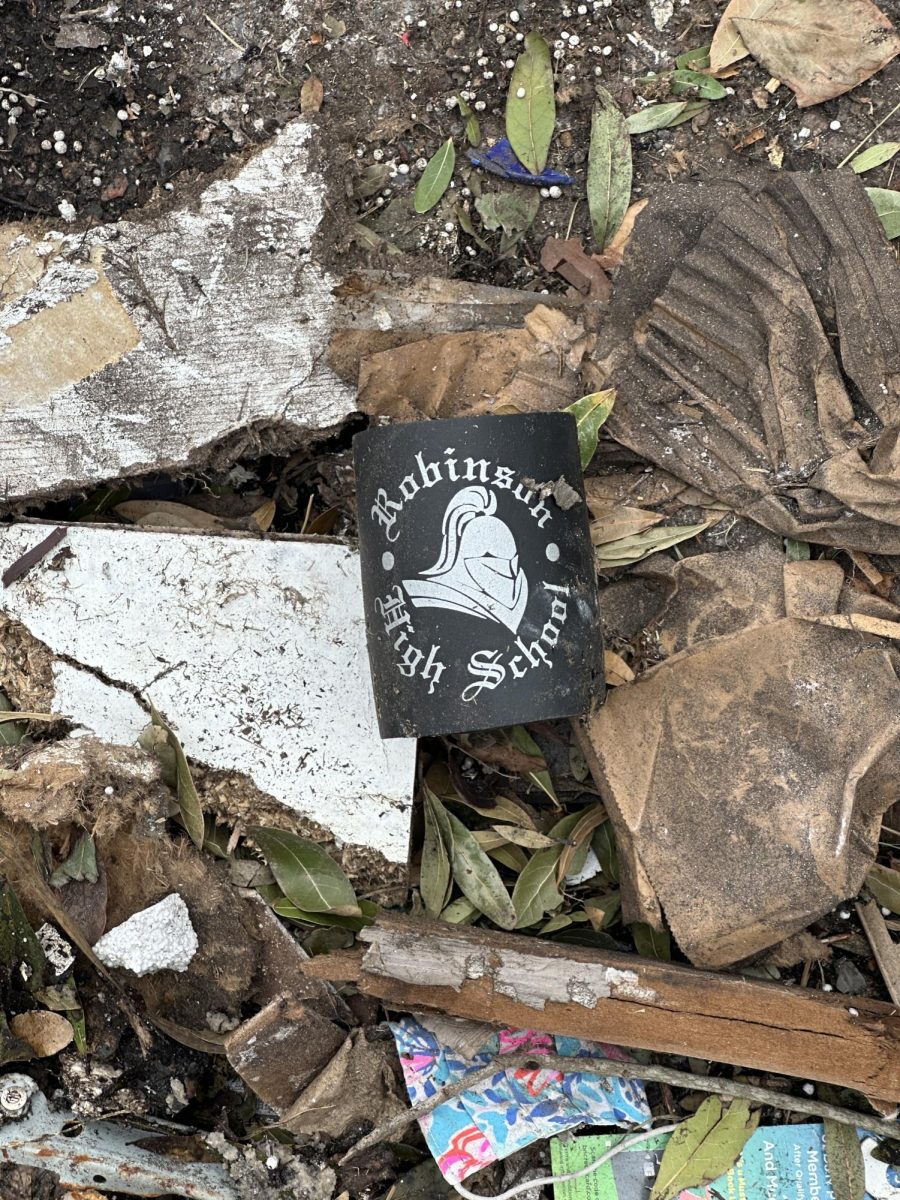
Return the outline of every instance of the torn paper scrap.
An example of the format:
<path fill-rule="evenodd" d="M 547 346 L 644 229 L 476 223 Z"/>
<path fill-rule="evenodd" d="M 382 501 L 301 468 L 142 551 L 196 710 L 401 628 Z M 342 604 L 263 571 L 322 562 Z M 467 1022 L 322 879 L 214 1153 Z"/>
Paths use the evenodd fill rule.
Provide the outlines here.
<path fill-rule="evenodd" d="M 497 1160 L 503 1159 L 535 1141 L 587 1124 L 630 1126 L 644 1123 L 650 1116 L 643 1085 L 638 1081 L 592 1075 L 586 1071 L 499 1070 L 491 1080 L 447 1102 L 419 1120 L 425 1139 L 444 1177 L 453 1184 Z M 534 1053 L 572 1056 L 573 1062 L 598 1057 L 626 1059 L 625 1053 L 616 1047 L 528 1030 L 505 1029 L 492 1033 L 473 1054 L 464 1042 L 460 1049 L 447 1043 L 444 1025 L 439 1025 L 443 1038 L 429 1028 L 430 1018 L 422 1016 L 391 1023 L 411 1102 L 416 1105 L 443 1088 L 488 1065 L 498 1054 Z"/>

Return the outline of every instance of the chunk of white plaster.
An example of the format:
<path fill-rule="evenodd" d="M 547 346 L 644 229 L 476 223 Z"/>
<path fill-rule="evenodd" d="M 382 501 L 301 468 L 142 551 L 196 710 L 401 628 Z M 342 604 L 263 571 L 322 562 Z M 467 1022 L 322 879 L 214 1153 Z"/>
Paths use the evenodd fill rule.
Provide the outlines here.
<path fill-rule="evenodd" d="M 212 767 L 245 773 L 265 792 L 347 844 L 372 849 L 392 863 L 406 864 L 415 762 L 414 739 L 383 741 L 378 734 L 366 649 L 358 554 L 346 545 L 318 541 L 163 532 L 134 528 L 71 526 L 62 545 L 72 553 L 55 561 L 53 554 L 0 593 L 0 613 L 19 621 L 54 654 L 55 709 L 108 742 L 131 745 L 149 718 L 138 700 L 151 701 L 176 731 L 188 756 Z M 22 524 L 0 529 L 0 567 L 5 568 L 45 537 L 48 527 Z"/>
<path fill-rule="evenodd" d="M 199 945 L 186 904 L 179 894 L 173 893 L 157 903 L 134 914 L 124 922 L 105 933 L 93 948 L 98 958 L 109 968 L 121 967 L 141 976 L 167 969 L 182 972 L 187 969 L 198 949 Z"/>

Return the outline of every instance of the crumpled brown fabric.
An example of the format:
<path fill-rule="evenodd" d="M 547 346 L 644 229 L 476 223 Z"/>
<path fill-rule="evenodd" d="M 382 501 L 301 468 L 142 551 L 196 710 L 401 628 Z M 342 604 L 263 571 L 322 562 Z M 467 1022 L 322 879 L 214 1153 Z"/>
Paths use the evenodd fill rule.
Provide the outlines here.
<path fill-rule="evenodd" d="M 616 386 L 619 394 L 605 431 L 627 446 L 780 535 L 870 552 L 900 554 L 900 269 L 859 179 L 848 171 L 783 175 L 766 184 L 728 181 L 707 189 L 675 233 L 654 206 L 673 203 L 672 193 L 653 201 L 637 220 L 632 253 L 619 280 L 610 323 L 602 337 L 585 387 Z"/>
<path fill-rule="evenodd" d="M 735 552 L 697 556 L 676 564 L 659 621 L 660 645 L 672 655 L 635 681 L 612 690 L 603 709 L 581 727 L 582 743 L 616 830 L 623 867 L 623 907 L 626 921 L 641 920 L 659 926 L 663 910 L 680 948 L 697 966 L 718 967 L 744 959 L 784 939 L 859 890 L 876 852 L 882 814 L 895 798 L 900 768 L 900 651 L 894 643 L 867 636 L 848 625 L 868 618 L 854 615 L 840 566 L 831 560 L 786 563 L 783 556 L 762 545 L 755 553 Z M 885 622 L 882 628 L 900 635 L 900 622 Z"/>

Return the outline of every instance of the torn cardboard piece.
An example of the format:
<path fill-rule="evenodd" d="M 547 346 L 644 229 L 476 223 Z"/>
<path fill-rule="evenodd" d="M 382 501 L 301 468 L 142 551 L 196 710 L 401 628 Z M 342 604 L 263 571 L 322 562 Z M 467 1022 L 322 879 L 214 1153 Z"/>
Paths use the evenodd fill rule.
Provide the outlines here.
<path fill-rule="evenodd" d="M 872 552 L 900 554 L 900 270 L 862 185 L 850 172 L 782 176 L 762 186 L 727 183 L 708 188 L 675 236 L 665 238 L 673 222 L 654 214 L 654 206 L 674 199 L 654 200 L 638 219 L 633 249 L 616 289 L 621 291 L 585 389 L 615 385 L 619 395 L 605 430 L 624 444 L 779 535 Z M 716 194 L 723 202 L 718 211 L 709 203 Z"/>
<path fill-rule="evenodd" d="M 891 802 L 900 760 L 900 654 L 895 643 L 879 641 L 852 627 L 865 617 L 834 614 L 844 576 L 836 562 L 786 563 L 764 547 L 753 557 L 735 553 L 700 556 L 678 564 L 671 608 L 659 616 L 660 644 L 673 655 L 632 683 L 617 687 L 601 710 L 580 728 L 581 743 L 614 822 L 623 867 L 624 918 L 659 925 L 662 909 L 681 948 L 696 965 L 718 967 L 743 959 L 785 938 L 859 890 L 877 849 L 882 814 Z M 900 623 L 884 621 L 878 630 L 900 635 Z"/>
<path fill-rule="evenodd" d="M 415 754 L 414 740 L 382 741 L 378 735 L 367 663 L 357 555 L 347 545 L 308 540 L 162 532 L 133 528 L 71 526 L 64 557 L 46 559 L 0 594 L 0 615 L 19 622 L 50 651 L 54 709 L 110 744 L 131 745 L 148 722 L 148 700 L 176 727 L 187 755 L 213 768 L 246 774 L 258 788 L 302 817 L 312 836 L 331 835 L 349 851 L 358 848 L 403 875 L 407 859 Z M 45 526 L 22 524 L 0 530 L 0 563 L 9 564 L 44 536 Z"/>
<path fill-rule="evenodd" d="M 373 416 L 389 416 L 400 420 L 473 415 L 511 405 L 522 411 L 555 411 L 568 405 L 582 394 L 580 365 L 595 343 L 595 335 L 561 309 L 538 303 L 524 316 L 522 328 L 440 333 L 374 351 L 361 358 L 359 370 L 359 409 Z"/>

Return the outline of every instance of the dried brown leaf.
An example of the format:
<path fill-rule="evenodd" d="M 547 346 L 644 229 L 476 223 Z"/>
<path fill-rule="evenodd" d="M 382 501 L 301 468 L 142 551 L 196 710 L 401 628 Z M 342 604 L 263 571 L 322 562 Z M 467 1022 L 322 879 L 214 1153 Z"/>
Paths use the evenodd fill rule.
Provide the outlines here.
<path fill-rule="evenodd" d="M 302 114 L 318 112 L 321 108 L 324 100 L 324 87 L 321 81 L 316 76 L 311 76 L 305 81 L 300 90 L 300 110 Z"/>
<path fill-rule="evenodd" d="M 734 24 L 752 56 L 793 91 L 801 108 L 818 104 L 849 91 L 881 69 L 900 52 L 900 39 L 890 21 L 871 0 L 779 0 L 778 4 L 752 16 L 734 17 Z"/>
<path fill-rule="evenodd" d="M 569 873 L 574 858 L 577 852 L 591 837 L 595 829 L 608 819 L 606 810 L 601 803 L 593 806 L 584 813 L 572 830 L 561 853 L 557 869 L 557 880 L 560 885 Z"/>
<path fill-rule="evenodd" d="M 718 72 L 746 57 L 750 53 L 735 23 L 735 18 L 746 17 L 751 18 L 760 16 L 771 8 L 776 0 L 731 0 L 722 15 L 710 46 L 710 69 L 714 72 Z"/>
<path fill-rule="evenodd" d="M 635 673 L 621 657 L 614 652 L 606 650 L 604 654 L 604 662 L 605 680 L 608 686 L 618 686 L 634 681 Z"/>
<path fill-rule="evenodd" d="M 596 262 L 607 271 L 616 269 L 622 264 L 627 246 L 633 232 L 636 219 L 649 202 L 646 197 L 630 204 L 618 229 L 602 253 L 593 256 Z"/>
<path fill-rule="evenodd" d="M 640 533 L 664 520 L 664 515 L 647 510 L 624 505 L 594 508 L 595 518 L 590 525 L 593 545 L 598 546 Z"/>
<path fill-rule="evenodd" d="M 74 1031 L 70 1022 L 62 1015 L 48 1011 L 34 1011 L 16 1015 L 10 1021 L 10 1028 L 14 1035 L 29 1044 L 37 1057 L 48 1057 L 57 1053 L 70 1044 L 74 1037 Z"/>

